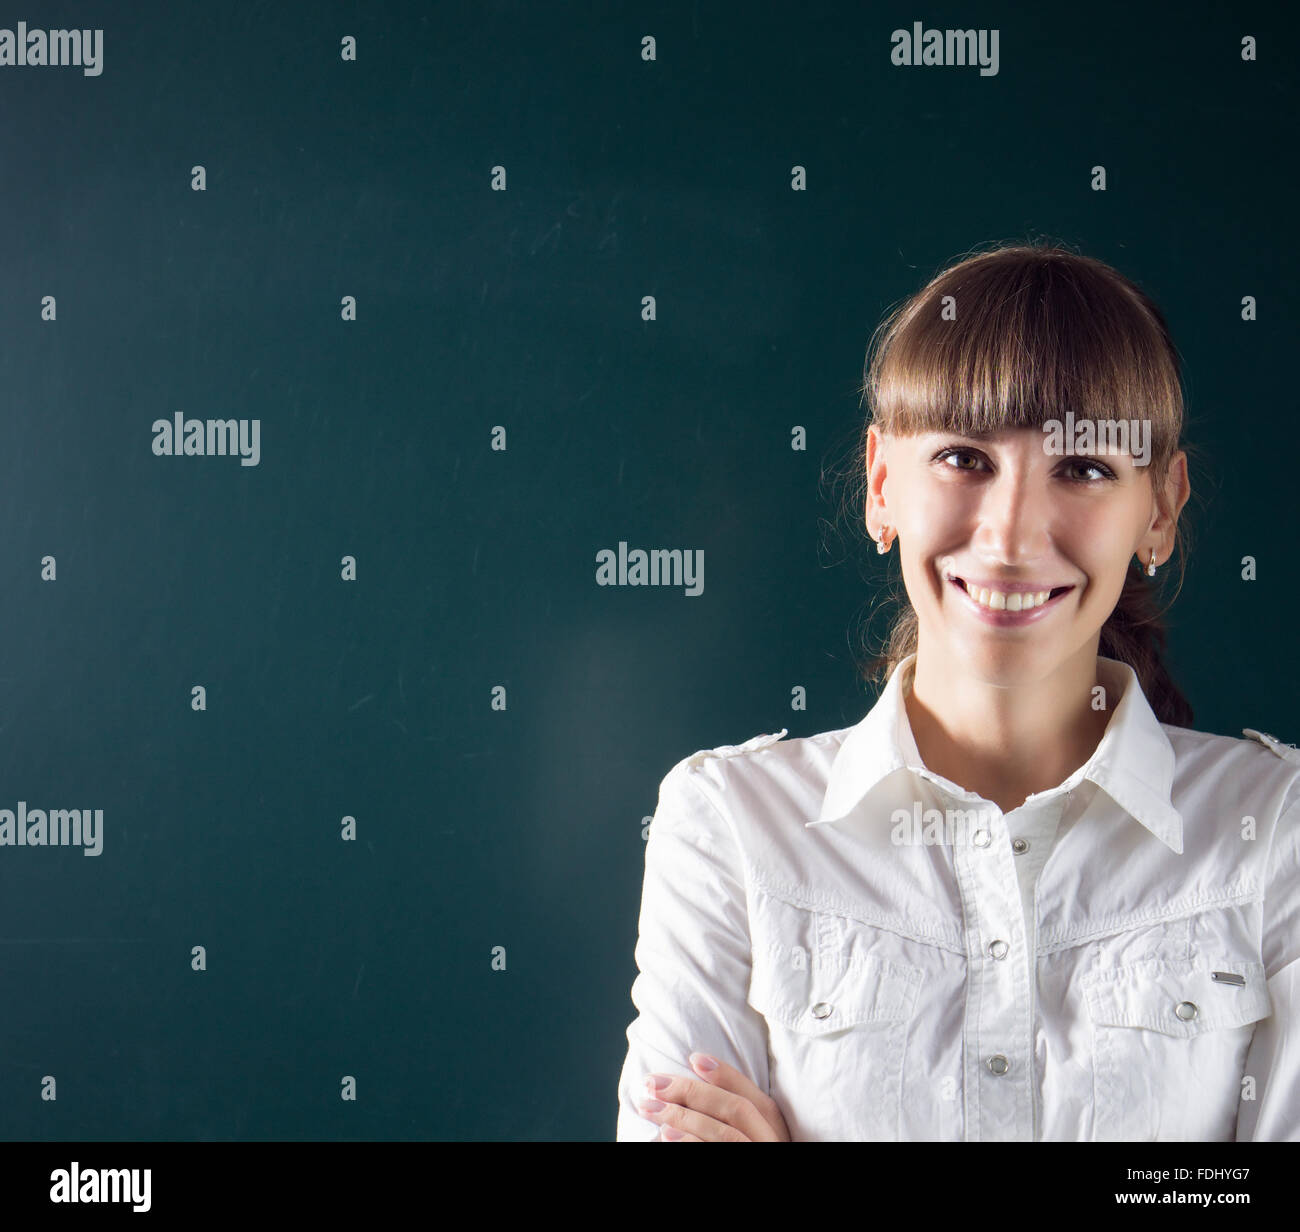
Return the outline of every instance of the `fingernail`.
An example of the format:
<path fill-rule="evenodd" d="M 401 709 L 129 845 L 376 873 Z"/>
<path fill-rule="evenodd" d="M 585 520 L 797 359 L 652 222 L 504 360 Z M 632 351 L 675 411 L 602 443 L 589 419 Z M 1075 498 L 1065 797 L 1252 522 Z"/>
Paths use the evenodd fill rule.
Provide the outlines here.
<path fill-rule="evenodd" d="M 718 1068 L 718 1061 L 710 1055 L 701 1053 L 692 1053 L 690 1059 L 698 1068 L 707 1072 Z"/>
<path fill-rule="evenodd" d="M 662 1135 L 665 1140 L 678 1140 L 683 1136 L 682 1132 L 671 1126 L 662 1126 L 661 1131 Z"/>
<path fill-rule="evenodd" d="M 646 1087 L 652 1094 L 667 1087 L 671 1083 L 671 1078 L 663 1075 L 653 1074 L 646 1077 Z"/>
<path fill-rule="evenodd" d="M 641 1101 L 640 1107 L 645 1111 L 650 1112 L 661 1112 L 664 1108 L 666 1104 L 656 1099 L 648 1099 Z"/>

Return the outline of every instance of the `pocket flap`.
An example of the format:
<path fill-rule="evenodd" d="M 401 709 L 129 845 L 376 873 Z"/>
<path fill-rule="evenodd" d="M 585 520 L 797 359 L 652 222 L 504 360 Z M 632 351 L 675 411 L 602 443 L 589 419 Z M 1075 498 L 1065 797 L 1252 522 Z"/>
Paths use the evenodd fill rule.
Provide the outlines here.
<path fill-rule="evenodd" d="M 1091 971 L 1081 981 L 1089 1014 L 1095 1024 L 1149 1029 L 1171 1036 L 1189 1038 L 1210 1030 L 1245 1026 L 1272 1014 L 1263 964 L 1228 960 L 1216 963 L 1152 959 Z"/>
<path fill-rule="evenodd" d="M 833 970 L 814 971 L 764 963 L 755 965 L 747 999 L 749 1004 L 770 1020 L 794 1031 L 809 1035 L 824 1035 L 866 1023 L 906 1020 L 912 1016 L 924 975 L 921 969 L 870 956 L 858 956 L 850 965 Z"/>

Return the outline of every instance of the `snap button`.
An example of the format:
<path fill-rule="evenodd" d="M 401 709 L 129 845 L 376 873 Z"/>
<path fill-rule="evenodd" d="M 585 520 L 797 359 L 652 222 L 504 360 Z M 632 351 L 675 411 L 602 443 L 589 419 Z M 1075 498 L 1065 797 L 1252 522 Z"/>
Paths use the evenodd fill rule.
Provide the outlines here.
<path fill-rule="evenodd" d="M 823 1019 L 830 1015 L 832 1011 L 832 1007 L 829 1003 L 819 1002 L 810 1009 L 813 1016 L 819 1019 Z"/>
<path fill-rule="evenodd" d="M 987 1065 L 992 1073 L 999 1076 L 1008 1072 L 1009 1068 L 1009 1063 L 1006 1057 L 1001 1054 L 996 1054 L 988 1059 Z"/>
<path fill-rule="evenodd" d="M 988 952 L 994 959 L 999 960 L 1004 959 L 1008 951 L 1008 943 L 1004 940 L 999 939 L 991 942 L 987 948 Z"/>
<path fill-rule="evenodd" d="M 1198 1007 L 1193 1003 L 1189 1001 L 1185 1001 L 1178 1004 L 1175 1008 L 1176 1015 L 1182 1020 L 1189 1021 L 1195 1018 L 1198 1012 Z"/>
<path fill-rule="evenodd" d="M 975 845 L 981 847 L 987 847 L 991 841 L 988 830 L 980 829 L 973 836 L 972 840 Z"/>
<path fill-rule="evenodd" d="M 1022 838 L 1018 838 L 1012 841 L 1012 849 L 1015 854 L 1023 854 L 1029 847 L 1029 842 Z"/>

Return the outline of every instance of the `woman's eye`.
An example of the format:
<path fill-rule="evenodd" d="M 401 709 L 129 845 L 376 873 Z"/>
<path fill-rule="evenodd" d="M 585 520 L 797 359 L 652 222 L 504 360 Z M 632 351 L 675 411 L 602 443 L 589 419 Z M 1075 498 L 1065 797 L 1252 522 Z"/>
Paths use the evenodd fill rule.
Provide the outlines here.
<path fill-rule="evenodd" d="M 1085 472 L 1094 472 L 1094 475 L 1084 476 L 1081 481 L 1088 482 L 1115 478 L 1114 473 L 1099 463 L 1087 460 L 1078 460 L 1070 464 L 1070 467 Z"/>
<path fill-rule="evenodd" d="M 940 460 L 948 461 L 952 459 L 965 459 L 977 464 L 970 467 L 959 465 L 951 467 L 952 469 L 963 470 L 977 469 L 979 460 L 976 454 L 967 451 L 950 449 L 942 452 L 939 456 Z"/>

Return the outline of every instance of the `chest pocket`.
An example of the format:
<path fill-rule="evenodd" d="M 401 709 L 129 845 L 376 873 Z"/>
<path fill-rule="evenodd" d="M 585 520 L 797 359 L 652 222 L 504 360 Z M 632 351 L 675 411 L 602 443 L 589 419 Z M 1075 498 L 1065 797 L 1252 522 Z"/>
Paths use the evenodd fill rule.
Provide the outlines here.
<path fill-rule="evenodd" d="M 794 1140 L 898 1140 L 903 1070 L 909 1027 L 926 973 L 920 968 L 874 951 L 875 929 L 761 893 L 751 905 L 752 975 L 747 1000 L 766 1020 L 768 1029 L 769 1092 L 781 1107 Z"/>
<path fill-rule="evenodd" d="M 1221 1141 L 1234 1137 L 1246 1056 L 1256 1022 L 1272 1014 L 1262 963 L 1225 960 L 1219 962 L 1148 959 L 1090 972 L 1081 982 L 1092 1026 L 1095 1140 Z"/>

